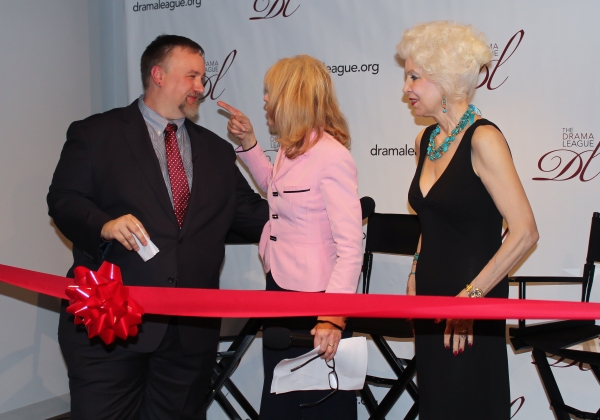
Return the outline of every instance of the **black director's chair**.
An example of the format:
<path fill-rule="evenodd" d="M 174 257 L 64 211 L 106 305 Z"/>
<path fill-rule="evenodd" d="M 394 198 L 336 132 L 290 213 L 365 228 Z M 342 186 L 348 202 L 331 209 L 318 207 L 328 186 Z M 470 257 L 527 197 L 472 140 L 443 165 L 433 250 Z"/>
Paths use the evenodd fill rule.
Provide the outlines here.
<path fill-rule="evenodd" d="M 237 336 L 233 337 L 221 337 L 221 342 L 233 341 L 228 349 L 217 354 L 218 361 L 215 367 L 210 387 L 206 397 L 205 408 L 208 409 L 213 400 L 217 402 L 230 419 L 235 420 L 242 420 L 242 419 L 222 391 L 223 386 L 229 391 L 229 393 L 252 420 L 258 420 L 258 414 L 242 393 L 233 382 L 230 377 L 234 372 L 242 358 L 248 349 L 262 325 L 262 319 L 249 319 Z"/>
<path fill-rule="evenodd" d="M 584 321 L 575 321 L 571 320 L 539 324 L 527 326 L 524 320 L 519 320 L 518 328 L 510 328 L 511 343 L 516 351 L 527 349 L 532 349 L 532 354 L 544 388 L 546 392 L 555 415 L 558 420 L 570 420 L 572 415 L 582 419 L 600 420 L 600 409 L 594 413 L 583 411 L 565 404 L 547 358 L 555 356 L 583 363 L 587 363 L 598 381 L 600 381 L 600 354 L 592 352 L 571 350 L 565 348 L 574 344 L 588 340 L 600 335 L 600 326 L 596 325 L 594 320 Z M 595 212 L 592 217 L 586 262 L 583 269 L 583 277 L 513 277 L 508 280 L 519 285 L 519 299 L 526 299 L 526 283 L 538 284 L 543 283 L 565 284 L 582 283 L 582 302 L 589 301 L 595 270 L 595 262 L 600 262 L 600 213 Z"/>
<path fill-rule="evenodd" d="M 374 343 L 396 376 L 396 379 L 383 378 L 367 375 L 366 382 L 360 393 L 362 400 L 372 420 L 384 419 L 405 390 L 415 402 L 406 415 L 404 419 L 415 419 L 418 414 L 418 406 L 419 400 L 417 387 L 413 381 L 416 371 L 416 356 L 409 360 L 397 357 L 384 337 L 413 339 L 412 325 L 405 319 L 386 319 L 358 318 L 349 320 L 349 327 L 355 332 L 366 333 L 370 335 Z M 373 260 L 373 253 L 382 253 L 411 256 L 416 252 L 420 235 L 420 224 L 416 215 L 402 214 L 388 214 L 374 213 L 369 216 L 363 266 L 363 293 L 369 293 Z M 391 387 L 384 398 L 378 404 L 369 386 Z"/>
<path fill-rule="evenodd" d="M 207 394 L 204 409 L 207 410 L 214 400 L 219 404 L 228 417 L 233 420 L 243 420 L 228 399 L 223 393 L 222 388 L 225 387 L 231 396 L 240 406 L 244 410 L 251 420 L 258 420 L 258 414 L 242 393 L 233 382 L 230 378 L 239 364 L 242 358 L 250 346 L 262 325 L 262 319 L 254 319 L 250 318 L 246 323 L 237 336 L 220 337 L 220 342 L 232 342 L 227 350 L 217 353 L 217 363 L 215 366 L 211 381 L 211 385 Z M 230 245 L 235 244 L 250 244 L 254 243 L 230 231 L 225 242 Z"/>

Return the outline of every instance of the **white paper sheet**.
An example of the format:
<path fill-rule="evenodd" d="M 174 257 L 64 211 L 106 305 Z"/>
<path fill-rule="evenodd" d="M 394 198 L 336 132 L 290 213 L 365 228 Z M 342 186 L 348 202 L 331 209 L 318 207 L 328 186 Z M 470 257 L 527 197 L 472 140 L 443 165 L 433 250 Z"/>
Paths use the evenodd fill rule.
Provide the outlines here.
<path fill-rule="evenodd" d="M 145 262 L 154 257 L 159 251 L 159 250 L 151 240 L 142 232 L 142 234 L 149 244 L 144 247 L 134 233 L 133 236 L 136 242 L 139 247 L 138 253 Z"/>
<path fill-rule="evenodd" d="M 286 359 L 282 361 L 275 367 L 273 381 L 271 387 L 271 393 L 283 393 L 300 390 L 313 390 L 330 389 L 328 375 L 332 371 L 326 364 L 324 359 L 320 358 L 312 361 L 305 366 L 293 372 L 289 371 L 294 367 L 298 366 L 318 354 L 318 347 L 302 356 L 294 359 Z M 368 352 L 365 337 L 355 337 L 341 340 L 335 358 L 335 367 L 339 382 L 339 390 L 357 390 L 363 388 L 367 370 Z"/>

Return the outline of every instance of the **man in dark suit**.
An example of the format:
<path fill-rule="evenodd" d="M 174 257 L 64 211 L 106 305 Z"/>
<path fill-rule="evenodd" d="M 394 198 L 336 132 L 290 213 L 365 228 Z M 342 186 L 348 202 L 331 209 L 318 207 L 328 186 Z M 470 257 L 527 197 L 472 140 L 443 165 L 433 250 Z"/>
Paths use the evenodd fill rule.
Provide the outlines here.
<path fill-rule="evenodd" d="M 189 120 L 197 118 L 199 101 L 204 91 L 205 67 L 202 48 L 195 42 L 181 36 L 161 35 L 150 44 L 142 56 L 141 67 L 144 95 L 127 107 L 115 109 L 71 124 L 48 194 L 49 213 L 58 228 L 73 244 L 74 264 L 67 276 L 73 276 L 73 266 L 83 266 L 96 271 L 104 259 L 121 267 L 124 285 L 196 288 L 218 288 L 220 268 L 223 262 L 225 238 L 229 230 L 256 242 L 268 217 L 268 205 L 250 187 L 237 168 L 233 148 L 218 136 Z M 73 419 L 203 419 L 206 415 L 201 409 L 215 361 L 221 320 L 145 315 L 138 336 L 106 346 L 97 338 L 89 340 L 85 328 L 73 324 L 72 317 L 64 311 L 68 302 L 63 301 L 59 324 L 59 341 L 68 369 Z M 133 235 L 145 246 L 148 237 L 159 249 L 158 254 L 146 262 L 135 252 L 139 249 Z"/>

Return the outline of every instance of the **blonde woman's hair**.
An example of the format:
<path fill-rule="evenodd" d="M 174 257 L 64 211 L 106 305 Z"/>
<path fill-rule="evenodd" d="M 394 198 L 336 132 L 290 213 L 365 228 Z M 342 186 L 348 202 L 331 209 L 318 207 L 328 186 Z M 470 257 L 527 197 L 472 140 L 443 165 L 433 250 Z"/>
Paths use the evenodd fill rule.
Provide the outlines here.
<path fill-rule="evenodd" d="M 457 102 L 465 99 L 470 100 L 474 94 L 477 84 L 479 74 L 482 66 L 490 62 L 492 55 L 486 36 L 481 32 L 469 25 L 462 25 L 455 22 L 442 21 L 424 22 L 404 31 L 401 42 L 397 46 L 398 55 L 404 59 L 411 58 L 414 64 L 422 69 L 428 79 L 435 83 L 447 97 L 448 101 Z"/>
<path fill-rule="evenodd" d="M 264 79 L 265 88 L 268 94 L 268 102 L 266 106 L 267 118 L 273 122 L 275 132 L 281 145 L 284 149 L 287 158 L 293 159 L 308 151 L 321 137 L 324 132 L 328 133 L 343 145 L 349 148 L 350 140 L 347 122 L 339 107 L 331 78 L 327 69 L 323 63 L 307 55 L 299 55 L 294 57 L 281 59 L 268 70 Z M 311 141 L 312 131 L 316 131 L 316 138 Z"/>

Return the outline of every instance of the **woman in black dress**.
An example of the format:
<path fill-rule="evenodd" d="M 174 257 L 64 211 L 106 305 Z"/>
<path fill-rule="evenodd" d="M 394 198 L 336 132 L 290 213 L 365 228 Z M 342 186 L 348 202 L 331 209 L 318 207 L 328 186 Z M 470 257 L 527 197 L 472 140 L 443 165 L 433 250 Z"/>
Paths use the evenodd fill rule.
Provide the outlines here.
<path fill-rule="evenodd" d="M 438 21 L 418 25 L 404 32 L 398 51 L 405 64 L 406 81 L 403 90 L 418 117 L 433 117 L 436 123 L 424 129 L 416 138 L 418 165 L 409 192 L 409 202 L 419 216 L 422 233 L 413 269 L 409 275 L 407 290 L 408 295 L 434 295 L 468 297 L 508 297 L 507 274 L 523 257 L 537 241 L 538 234 L 531 208 L 514 166 L 507 143 L 497 126 L 480 116 L 479 110 L 469 103 L 477 85 L 480 68 L 492 58 L 484 35 L 471 27 L 449 22 Z M 418 382 L 420 393 L 420 420 L 459 419 L 510 419 L 510 395 L 504 321 L 478 321 L 459 319 L 442 320 L 419 320 L 415 323 Z M 509 231 L 502 242 L 502 219 L 507 223 Z"/>

